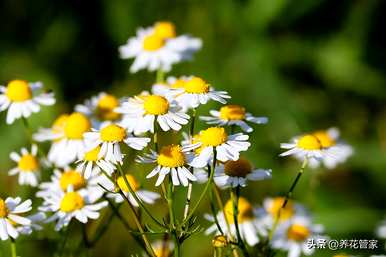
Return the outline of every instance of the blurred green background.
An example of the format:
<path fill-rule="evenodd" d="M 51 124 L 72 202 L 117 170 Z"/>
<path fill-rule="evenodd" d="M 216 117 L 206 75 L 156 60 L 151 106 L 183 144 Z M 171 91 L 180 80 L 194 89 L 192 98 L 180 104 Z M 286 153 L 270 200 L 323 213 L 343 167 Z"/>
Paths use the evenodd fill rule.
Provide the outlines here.
<path fill-rule="evenodd" d="M 177 65 L 171 75 L 195 74 L 205 78 L 216 88 L 228 91 L 232 96 L 232 103 L 242 104 L 255 115 L 267 115 L 271 122 L 265 126 L 257 126 L 252 136 L 253 145 L 246 155 L 258 166 L 273 169 L 273 179 L 268 182 L 256 182 L 242 193 L 259 206 L 264 197 L 285 194 L 300 164 L 288 158 L 279 158 L 279 144 L 300 133 L 335 126 L 340 128 L 344 139 L 355 147 L 355 155 L 345 164 L 332 171 L 319 171 L 319 183 L 314 201 L 310 202 L 310 171 L 306 172 L 295 192 L 295 198 L 310 207 L 318 223 L 324 224 L 328 235 L 335 239 L 374 239 L 374 228 L 386 212 L 386 107 L 386 61 L 384 21 L 386 1 L 376 0 L 337 1 L 329 0 L 247 0 L 187 1 L 103 0 L 95 1 L 1 0 L 0 5 L 0 85 L 17 78 L 32 81 L 40 80 L 57 94 L 58 104 L 30 118 L 33 128 L 50 125 L 56 115 L 64 111 L 70 112 L 74 105 L 102 90 L 122 96 L 128 96 L 149 88 L 156 75 L 142 71 L 136 74 L 129 74 L 130 61 L 119 60 L 117 48 L 141 26 L 148 26 L 159 20 L 169 20 L 175 23 L 179 33 L 188 33 L 203 39 L 203 48 L 196 56 L 194 61 Z M 28 143 L 21 122 L 7 126 L 4 111 L 0 116 L 0 193 L 2 197 L 21 195 L 28 196 L 30 189 L 18 186 L 15 178 L 6 176 L 13 164 L 9 159 L 9 153 Z M 117 220 L 90 256 L 128 256 L 139 251 Z M 21 256 L 52 256 L 54 247 L 49 239 L 43 239 L 45 232 L 33 237 L 21 237 L 18 245 Z M 184 244 L 183 256 L 211 256 L 210 239 L 202 233 L 194 236 Z M 0 243 L 0 256 L 8 254 L 8 243 Z M 202 115 L 212 108 L 218 108 L 218 104 L 212 103 L 199 110 Z M 358 251 L 354 254 L 365 256 L 371 253 L 382 253 L 380 249 L 372 252 Z M 331 256 L 333 252 L 321 251 L 314 256 Z M 142 176 L 147 172 L 143 167 L 133 166 Z M 204 203 L 201 207 L 202 213 L 210 211 Z M 70 238 L 76 244 L 78 235 Z"/>

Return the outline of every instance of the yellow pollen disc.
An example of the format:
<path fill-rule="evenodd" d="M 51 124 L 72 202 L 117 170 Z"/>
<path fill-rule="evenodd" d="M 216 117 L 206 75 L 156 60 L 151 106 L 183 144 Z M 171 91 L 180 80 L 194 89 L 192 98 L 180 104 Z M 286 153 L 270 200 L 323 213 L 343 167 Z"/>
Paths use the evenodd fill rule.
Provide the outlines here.
<path fill-rule="evenodd" d="M 94 162 L 98 160 L 99 160 L 98 155 L 100 151 L 100 146 L 98 146 L 93 149 L 85 153 L 84 158 L 84 160 L 88 161 L 92 161 Z"/>
<path fill-rule="evenodd" d="M 274 199 L 273 197 L 271 204 L 268 208 L 267 210 L 271 215 L 274 219 L 276 219 L 279 211 L 281 208 L 280 215 L 280 220 L 286 220 L 290 218 L 294 215 L 295 211 L 293 204 L 293 203 L 290 199 L 287 203 L 285 207 L 286 208 L 281 209 L 282 206 L 285 200 L 285 198 L 283 197 L 275 197 Z"/>
<path fill-rule="evenodd" d="M 39 163 L 36 157 L 30 154 L 27 154 L 22 156 L 18 163 L 18 167 L 21 171 L 25 172 L 36 171 L 39 167 Z"/>
<path fill-rule="evenodd" d="M 89 131 L 91 127 L 91 124 L 89 120 L 85 115 L 80 113 L 75 112 L 68 116 L 68 118 L 66 122 L 65 121 L 64 132 L 65 134 L 68 139 L 82 139 L 84 133 Z"/>
<path fill-rule="evenodd" d="M 84 205 L 84 200 L 82 196 L 79 193 L 75 192 L 69 192 L 65 194 L 61 201 L 60 206 L 60 210 L 64 212 L 72 212 L 81 209 Z"/>
<path fill-rule="evenodd" d="M 200 140 L 200 136 L 201 135 L 197 134 L 193 136 L 192 139 L 192 144 L 195 144 L 201 142 Z M 206 147 L 202 145 L 199 147 L 194 149 L 195 154 L 197 154 L 197 155 L 201 153 L 201 151 Z"/>
<path fill-rule="evenodd" d="M 154 34 L 163 39 L 167 39 L 176 37 L 176 33 L 174 24 L 170 22 L 166 22 L 165 21 L 161 22 L 157 22 L 155 25 L 154 30 Z"/>
<path fill-rule="evenodd" d="M 238 223 L 240 224 L 253 219 L 253 208 L 251 204 L 245 198 L 241 197 L 240 196 L 238 203 L 238 217 L 237 215 Z M 234 220 L 233 213 L 234 215 L 233 209 L 234 211 L 233 205 L 233 201 L 229 199 L 224 208 L 224 211 L 226 218 L 230 224 L 234 224 Z"/>
<path fill-rule="evenodd" d="M 171 255 L 171 253 L 168 243 L 161 243 L 158 247 L 154 247 L 154 250 L 153 248 L 156 257 L 170 257 Z"/>
<path fill-rule="evenodd" d="M 66 191 L 69 185 L 72 185 L 74 190 L 76 191 L 86 186 L 86 182 L 85 180 L 79 172 L 72 170 L 70 171 L 64 172 L 60 178 L 59 184 L 63 191 Z"/>
<path fill-rule="evenodd" d="M 169 109 L 169 103 L 167 99 L 165 97 L 157 95 L 150 95 L 146 97 L 144 103 L 144 108 L 146 112 L 146 113 L 154 115 L 162 115 L 167 113 Z"/>
<path fill-rule="evenodd" d="M 181 147 L 178 145 L 169 145 L 162 147 L 162 148 L 157 158 L 157 163 L 161 166 L 172 168 L 184 166 L 186 162 L 184 153 L 182 151 Z"/>
<path fill-rule="evenodd" d="M 116 120 L 120 118 L 120 114 L 113 111 L 119 105 L 119 101 L 116 97 L 112 95 L 106 94 L 101 97 L 97 105 L 96 112 L 97 116 L 102 120 Z"/>
<path fill-rule="evenodd" d="M 169 86 L 172 88 L 184 88 L 185 82 L 187 82 L 182 79 L 177 79 L 174 83 Z"/>
<path fill-rule="evenodd" d="M 220 145 L 226 142 L 227 138 L 227 134 L 224 128 L 220 127 L 211 127 L 207 129 L 200 132 L 200 140 L 204 146 L 213 146 L 215 147 Z"/>
<path fill-rule="evenodd" d="M 7 216 L 9 212 L 9 211 L 6 204 L 4 200 L 0 198 L 0 218 L 4 218 L 7 217 Z"/>
<path fill-rule="evenodd" d="M 227 105 L 220 108 L 220 118 L 223 120 L 229 121 L 232 120 L 243 120 L 245 117 L 245 112 L 246 114 L 245 108 L 238 105 Z"/>
<path fill-rule="evenodd" d="M 27 81 L 19 80 L 14 80 L 10 82 L 9 82 L 7 86 L 6 93 L 7 96 L 11 101 L 16 102 L 22 102 L 27 100 L 32 99 L 32 91 Z"/>
<path fill-rule="evenodd" d="M 146 36 L 143 41 L 143 49 L 147 51 L 155 51 L 163 47 L 165 43 L 165 42 L 163 38 L 155 34 L 151 34 L 151 35 Z"/>
<path fill-rule="evenodd" d="M 198 77 L 194 77 L 184 83 L 184 88 L 187 93 L 198 94 L 208 93 L 209 91 L 209 84 L 208 84 L 202 79 Z"/>
<path fill-rule="evenodd" d="M 252 170 L 252 166 L 249 161 L 241 157 L 239 160 L 235 161 L 227 161 L 224 165 L 224 171 L 226 175 L 234 177 L 246 177 Z"/>
<path fill-rule="evenodd" d="M 227 238 L 223 235 L 217 235 L 217 237 L 216 235 L 212 241 L 212 244 L 214 248 L 222 248 L 226 247 L 228 243 Z"/>
<path fill-rule="evenodd" d="M 67 120 L 69 116 L 68 114 L 63 114 L 54 120 L 56 121 L 54 121 L 51 129 L 54 134 L 62 133 L 64 130 Z"/>
<path fill-rule="evenodd" d="M 126 137 L 126 133 L 125 129 L 118 125 L 114 124 L 111 124 L 101 129 L 100 133 L 100 137 L 102 141 L 109 142 L 122 142 Z"/>
<path fill-rule="evenodd" d="M 126 174 L 125 176 L 130 186 L 133 190 L 133 191 L 137 191 L 140 187 L 139 183 L 135 178 L 135 177 L 129 174 Z M 125 192 L 130 192 L 130 191 L 123 176 L 121 176 L 117 179 L 117 183 L 120 189 Z"/>
<path fill-rule="evenodd" d="M 323 148 L 327 148 L 336 145 L 336 141 L 328 135 L 327 131 L 317 131 L 312 134 L 318 139 L 320 143 Z"/>
<path fill-rule="evenodd" d="M 309 237 L 310 233 L 309 229 L 306 227 L 302 225 L 298 224 L 292 224 L 287 231 L 287 237 L 292 240 L 297 241 L 303 241 L 307 239 Z"/>
<path fill-rule="evenodd" d="M 319 142 L 318 138 L 312 135 L 308 134 L 309 135 L 305 135 L 299 139 L 297 143 L 297 147 L 301 148 L 305 150 L 320 150 L 322 147 L 321 143 Z"/>

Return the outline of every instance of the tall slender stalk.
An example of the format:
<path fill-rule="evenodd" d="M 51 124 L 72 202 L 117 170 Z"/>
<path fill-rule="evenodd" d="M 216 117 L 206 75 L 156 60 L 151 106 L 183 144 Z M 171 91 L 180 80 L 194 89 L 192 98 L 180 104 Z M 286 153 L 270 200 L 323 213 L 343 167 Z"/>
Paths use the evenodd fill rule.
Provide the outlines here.
<path fill-rule="evenodd" d="M 163 70 L 161 68 L 157 70 L 156 77 L 156 83 L 162 83 L 164 82 L 164 78 L 165 74 Z"/>
<path fill-rule="evenodd" d="M 11 257 L 17 257 L 17 255 L 16 244 L 15 239 L 11 238 Z"/>
<path fill-rule="evenodd" d="M 244 256 L 245 257 L 249 257 L 249 254 L 246 247 L 241 235 L 239 227 L 238 218 L 238 207 L 240 192 L 240 187 L 239 185 L 235 188 L 237 189 L 231 189 L 231 197 L 233 204 L 233 214 L 234 224 L 236 229 L 237 243 L 242 251 Z"/>

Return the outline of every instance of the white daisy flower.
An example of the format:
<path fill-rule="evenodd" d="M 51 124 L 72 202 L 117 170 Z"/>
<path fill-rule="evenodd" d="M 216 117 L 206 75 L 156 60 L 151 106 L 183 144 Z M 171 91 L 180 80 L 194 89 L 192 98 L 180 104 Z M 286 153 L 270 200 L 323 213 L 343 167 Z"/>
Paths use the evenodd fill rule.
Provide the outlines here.
<path fill-rule="evenodd" d="M 284 251 L 288 251 L 288 257 L 300 257 L 302 254 L 306 255 L 312 255 L 315 249 L 309 247 L 307 243 L 309 239 L 315 239 L 323 237 L 319 234 L 323 231 L 323 227 L 320 225 L 316 225 L 312 224 L 311 219 L 305 216 L 297 216 L 285 223 L 279 225 L 276 231 L 273 236 L 271 244 L 274 249 L 279 249 Z"/>
<path fill-rule="evenodd" d="M 102 92 L 97 95 L 90 98 L 92 99 L 88 99 L 82 104 L 76 105 L 75 108 L 76 111 L 84 114 L 90 118 L 92 122 L 93 128 L 99 128 L 102 123 L 108 121 L 118 121 L 121 117 L 121 115 L 113 110 L 120 105 L 120 100 L 113 95 L 105 93 L 106 92 Z"/>
<path fill-rule="evenodd" d="M 145 178 L 150 178 L 156 176 L 158 173 L 158 178 L 155 185 L 158 186 L 164 181 L 166 175 L 171 174 L 172 181 L 173 185 L 177 186 L 179 185 L 188 186 L 189 181 L 196 181 L 196 177 L 191 173 L 187 167 L 187 165 L 192 157 L 188 149 L 186 152 L 180 145 L 169 145 L 161 148 L 161 150 L 157 153 L 153 151 L 149 154 L 147 154 L 143 157 L 138 157 L 137 162 L 144 163 L 157 163 L 157 165 Z"/>
<path fill-rule="evenodd" d="M 201 78 L 193 76 L 184 81 L 186 83 L 181 83 L 180 88 L 172 88 L 170 91 L 170 95 L 174 97 L 177 102 L 182 108 L 185 111 L 192 108 L 197 108 L 201 104 L 206 104 L 209 100 L 213 100 L 221 103 L 226 104 L 226 99 L 232 98 L 224 91 L 216 91 L 205 81 Z"/>
<path fill-rule="evenodd" d="M 44 141 L 52 141 L 52 144 L 48 154 L 48 160 L 59 167 L 64 167 L 77 160 L 82 158 L 85 150 L 84 133 L 90 131 L 91 127 L 91 121 L 82 113 L 75 112 L 69 115 L 65 114 L 58 117 L 54 122 L 52 128 L 45 128 L 41 129 L 34 135 L 34 139 L 39 142 Z"/>
<path fill-rule="evenodd" d="M 6 121 L 7 124 L 11 124 L 17 119 L 22 118 L 20 117 L 28 118 L 32 113 L 36 113 L 40 111 L 40 105 L 47 105 L 45 106 L 53 105 L 55 102 L 54 94 L 52 93 L 39 92 L 42 88 L 43 84 L 40 82 L 30 83 L 26 81 L 22 80 L 12 80 L 5 86 L 0 86 L 0 111 L 8 110 Z"/>
<path fill-rule="evenodd" d="M 71 187 L 73 191 L 86 191 L 89 195 L 89 197 L 96 200 L 100 198 L 104 193 L 103 189 L 99 185 L 99 183 L 103 183 L 104 179 L 104 176 L 98 175 L 94 175 L 87 179 L 84 178 L 81 173 L 83 171 L 72 169 L 67 167 L 62 171 L 56 168 L 49 182 L 44 182 L 39 185 L 40 191 L 36 192 L 36 196 L 44 199 L 45 200 L 51 198 L 53 191 L 60 191 L 67 192 L 68 187 Z"/>
<path fill-rule="evenodd" d="M 222 188 L 236 187 L 238 186 L 245 187 L 247 184 L 247 180 L 254 181 L 269 179 L 272 177 L 272 171 L 268 169 L 254 169 L 249 161 L 241 157 L 237 161 L 230 160 L 221 165 L 216 166 L 214 177 L 214 180 L 217 185 Z"/>
<path fill-rule="evenodd" d="M 90 150 L 94 149 L 100 145 L 100 149 L 98 154 L 98 158 L 103 158 L 107 161 L 115 164 L 118 163 L 122 163 L 123 158 L 123 154 L 121 152 L 120 143 L 124 143 L 130 147 L 136 150 L 142 150 L 150 141 L 150 139 L 145 137 L 135 137 L 128 133 L 124 128 L 119 125 L 113 123 L 107 124 L 98 131 L 97 130 L 90 132 L 84 134 L 88 147 L 87 149 Z"/>
<path fill-rule="evenodd" d="M 150 71 L 160 70 L 165 71 L 169 71 L 172 65 L 174 64 L 191 58 L 192 54 L 201 48 L 201 40 L 184 35 L 176 37 L 175 29 L 173 24 L 169 22 L 158 22 L 152 27 L 143 29 L 143 28 L 138 29 L 136 37 L 129 38 L 126 44 L 119 48 L 120 55 L 122 59 L 135 58 L 134 62 L 129 70 L 134 73 L 142 69 L 147 69 Z"/>
<path fill-rule="evenodd" d="M 251 113 L 247 113 L 244 107 L 237 105 L 226 105 L 221 107 L 219 111 L 213 110 L 209 111 L 212 116 L 201 116 L 200 119 L 211 125 L 226 126 L 230 126 L 234 125 L 238 126 L 245 132 L 249 133 L 253 131 L 253 128 L 246 123 L 249 122 L 259 124 L 265 124 L 269 121 L 267 117 L 254 117 Z"/>
<path fill-rule="evenodd" d="M 84 153 L 84 154 L 82 159 L 77 161 L 79 163 L 77 167 L 78 170 L 82 171 L 85 178 L 88 179 L 93 175 L 97 175 L 100 174 L 101 170 L 105 171 L 108 175 L 110 175 L 116 170 L 116 166 L 112 163 L 103 159 L 103 158 L 99 156 L 99 155 L 101 148 L 102 147 L 98 146 Z"/>
<path fill-rule="evenodd" d="M 157 95 L 145 95 L 143 94 L 130 99 L 117 108 L 115 111 L 126 115 L 125 116 L 121 124 L 128 124 L 132 123 L 136 124 L 136 127 L 128 130 L 134 130 L 134 134 L 140 134 L 149 131 L 154 133 L 155 120 L 157 122 L 163 131 L 168 131 L 171 129 L 177 131 L 181 129 L 182 125 L 186 125 L 188 122 L 189 116 L 180 110 L 180 108 L 173 102 L 169 102 L 165 97 Z M 124 121 L 127 117 L 129 121 Z"/>
<path fill-rule="evenodd" d="M 376 234 L 379 238 L 386 239 L 386 219 L 382 221 L 379 225 L 376 230 Z"/>
<path fill-rule="evenodd" d="M 318 168 L 321 164 L 328 169 L 334 169 L 338 165 L 345 162 L 353 153 L 353 148 L 349 145 L 343 141 L 339 140 L 339 130 L 336 128 L 330 128 L 326 130 L 315 131 L 311 134 L 316 137 L 319 141 L 321 145 L 324 150 L 324 154 L 322 159 L 316 159 L 314 158 L 310 159 L 309 166 L 312 168 Z M 295 155 L 295 157 L 303 162 L 304 156 L 300 155 L 299 156 Z"/>
<path fill-rule="evenodd" d="M 42 224 L 42 223 L 46 218 L 46 217 L 45 213 L 42 212 L 38 212 L 38 213 L 24 217 L 26 218 L 29 220 L 30 220 L 31 223 L 27 225 L 23 225 L 17 224 L 15 228 L 19 233 L 20 234 L 24 235 L 28 235 L 32 234 L 33 231 L 39 231 L 43 229 Z"/>
<path fill-rule="evenodd" d="M 202 168 L 211 163 L 213 156 L 213 150 L 216 149 L 217 155 L 216 159 L 220 161 L 225 162 L 229 160 L 238 160 L 240 155 L 240 151 L 245 151 L 249 148 L 250 144 L 247 140 L 248 140 L 250 136 L 239 133 L 232 135 L 227 134 L 224 128 L 220 127 L 212 127 L 201 131 L 196 139 L 194 137 L 192 144 L 184 147 L 188 150 L 195 149 L 196 157 L 191 161 L 190 165 L 196 168 Z"/>
<path fill-rule="evenodd" d="M 291 143 L 283 143 L 279 146 L 284 149 L 288 149 L 285 152 L 280 154 L 280 156 L 286 156 L 293 155 L 303 159 L 306 157 L 310 160 L 312 159 L 321 160 L 324 156 L 324 150 L 322 146 L 322 145 L 317 137 L 311 134 L 307 134 L 302 136 L 294 138 Z"/>
<path fill-rule="evenodd" d="M 0 239 L 4 241 L 10 238 L 16 239 L 20 235 L 16 227 L 20 225 L 26 226 L 31 224 L 31 220 L 25 217 L 20 216 L 20 215 L 28 212 L 32 209 L 31 204 L 32 204 L 31 200 L 27 200 L 21 203 L 21 197 L 14 198 L 8 197 L 5 201 L 0 197 Z"/>
<path fill-rule="evenodd" d="M 192 76 L 182 76 L 178 78 L 173 76 L 170 76 L 166 78 L 166 82 L 162 83 L 157 83 L 152 86 L 152 91 L 151 89 L 152 94 L 159 95 L 166 97 L 169 101 L 172 101 L 173 97 L 171 94 L 171 89 L 180 89 L 184 87 L 185 82 L 189 80 Z"/>
<path fill-rule="evenodd" d="M 40 165 L 39 160 L 36 155 L 37 155 L 37 147 L 34 143 L 31 148 L 31 153 L 25 148 L 21 148 L 21 154 L 14 152 L 10 153 L 10 158 L 17 163 L 17 167 L 13 168 L 7 173 L 12 176 L 18 174 L 18 183 L 21 185 L 29 185 L 35 188 L 38 184 L 38 181 L 40 177 Z"/>
<path fill-rule="evenodd" d="M 94 220 L 99 218 L 99 211 L 109 204 L 105 201 L 96 203 L 95 199 L 90 198 L 87 191 L 72 191 L 71 185 L 67 191 L 68 192 L 58 191 L 51 191 L 51 197 L 45 201 L 39 209 L 45 212 L 54 212 L 54 214 L 45 221 L 48 222 L 57 221 L 55 228 L 56 232 L 57 231 L 68 225 L 73 218 L 76 219 L 82 223 L 86 224 L 90 218 Z"/>
<path fill-rule="evenodd" d="M 256 218 L 253 213 L 253 207 L 246 198 L 240 197 L 238 203 L 238 213 L 237 218 L 239 230 L 242 238 L 248 245 L 252 246 L 256 245 L 259 241 L 259 236 L 266 236 L 266 232 Z M 234 221 L 234 213 L 233 202 L 232 200 L 228 200 L 224 207 L 224 210 L 220 211 L 217 215 L 217 219 L 220 226 L 225 235 L 229 237 L 237 238 L 235 222 Z M 215 223 L 206 230 L 206 234 L 216 233 L 217 235 L 221 233 Z M 207 219 L 213 222 L 215 221 L 214 217 L 210 215 L 206 215 Z M 230 232 L 228 229 L 226 220 L 230 226 Z"/>
<path fill-rule="evenodd" d="M 126 174 L 125 177 L 131 188 L 135 193 L 138 198 L 145 203 L 150 204 L 154 204 L 156 200 L 160 198 L 160 195 L 157 193 L 142 189 L 139 183 L 135 177 L 129 174 Z M 129 200 L 133 206 L 138 207 L 139 205 L 135 199 L 135 197 L 131 194 L 130 190 L 123 176 L 118 177 L 116 182 L 119 187 Z M 114 183 L 110 180 L 106 179 L 102 185 L 105 188 L 110 191 L 117 191 Z M 118 193 L 108 193 L 107 196 L 114 199 L 118 204 L 124 201 L 124 198 Z"/>

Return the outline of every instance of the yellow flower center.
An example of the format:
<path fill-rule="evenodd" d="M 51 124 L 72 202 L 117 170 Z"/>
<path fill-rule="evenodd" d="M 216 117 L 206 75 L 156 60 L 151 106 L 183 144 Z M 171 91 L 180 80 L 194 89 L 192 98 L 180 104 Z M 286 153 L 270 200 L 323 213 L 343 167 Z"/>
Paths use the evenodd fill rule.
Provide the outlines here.
<path fill-rule="evenodd" d="M 6 93 L 7 97 L 12 101 L 17 102 L 22 102 L 27 100 L 32 99 L 32 91 L 27 81 L 19 80 L 12 80 L 14 81 L 9 82 L 7 86 Z"/>
<path fill-rule="evenodd" d="M 316 137 L 312 135 L 308 134 L 309 135 L 305 135 L 299 139 L 297 143 L 297 147 L 301 148 L 305 150 L 317 150 L 321 149 L 322 146 L 317 137 Z"/>
<path fill-rule="evenodd" d="M 161 22 L 157 22 L 155 25 L 154 30 L 154 34 L 163 39 L 167 39 L 176 37 L 176 33 L 174 24 L 170 22 L 166 22 L 165 21 Z"/>
<path fill-rule="evenodd" d="M 143 41 L 143 49 L 147 51 L 155 51 L 163 47 L 165 43 L 164 39 L 161 37 L 155 34 L 151 34 L 147 36 L 146 36 Z"/>
<path fill-rule="evenodd" d="M 64 212 L 72 212 L 81 209 L 84 205 L 84 200 L 82 196 L 79 193 L 75 192 L 69 192 L 65 194 L 61 201 L 60 206 L 60 210 Z"/>
<path fill-rule="evenodd" d="M 243 120 L 245 117 L 245 112 L 246 114 L 245 108 L 238 105 L 227 105 L 220 108 L 220 118 L 223 120 L 229 121 L 232 120 Z"/>
<path fill-rule="evenodd" d="M 120 118 L 120 114 L 115 112 L 114 109 L 119 106 L 119 101 L 116 97 L 112 95 L 106 94 L 101 97 L 97 105 L 96 113 L 98 117 L 102 120 L 116 120 Z"/>
<path fill-rule="evenodd" d="M 100 146 L 98 146 L 93 149 L 85 153 L 84 158 L 84 160 L 89 161 L 95 162 L 95 161 L 99 160 L 98 156 L 100 151 Z"/>
<path fill-rule="evenodd" d="M 309 229 L 306 227 L 302 225 L 298 224 L 292 224 L 287 231 L 287 237 L 292 240 L 297 241 L 303 241 L 307 239 L 309 237 L 310 233 Z"/>
<path fill-rule="evenodd" d="M 226 142 L 227 138 L 227 134 L 224 128 L 220 127 L 211 127 L 207 129 L 200 132 L 200 140 L 204 146 L 213 146 L 215 147 L 220 145 Z"/>
<path fill-rule="evenodd" d="M 209 91 L 209 84 L 208 84 L 202 79 L 198 77 L 194 77 L 184 83 L 184 88 L 187 93 L 197 94 L 208 93 Z"/>
<path fill-rule="evenodd" d="M 154 247 L 154 252 L 156 257 L 169 257 L 171 254 L 170 247 L 169 249 L 169 245 L 166 241 L 165 243 L 161 243 L 158 247 Z"/>
<path fill-rule="evenodd" d="M 129 174 L 126 174 L 125 176 L 130 186 L 133 190 L 133 191 L 137 191 L 140 187 L 139 183 L 135 178 L 135 177 Z M 117 179 L 117 183 L 120 189 L 125 192 L 130 192 L 130 191 L 123 176 L 121 176 Z"/>
<path fill-rule="evenodd" d="M 184 88 L 185 83 L 186 81 L 182 79 L 177 79 L 174 83 L 169 86 L 172 88 Z"/>
<path fill-rule="evenodd" d="M 86 186 L 86 182 L 85 180 L 79 172 L 72 170 L 71 170 L 62 174 L 62 175 L 60 178 L 59 184 L 63 191 L 66 191 L 69 185 L 72 185 L 75 191 L 80 189 Z"/>
<path fill-rule="evenodd" d="M 146 113 L 154 115 L 162 115 L 167 113 L 169 109 L 169 104 L 168 100 L 164 97 L 157 95 L 150 95 L 146 97 L 144 103 L 144 108 L 146 112 Z"/>
<path fill-rule="evenodd" d="M 239 158 L 239 160 L 235 161 L 229 160 L 231 161 L 227 161 L 224 165 L 224 171 L 226 175 L 234 177 L 246 177 L 252 170 L 252 166 L 249 161 L 243 158 Z"/>
<path fill-rule="evenodd" d="M 253 208 L 251 204 L 245 198 L 241 197 L 240 196 L 238 203 L 238 213 L 237 217 L 239 225 L 240 224 L 249 221 L 253 219 Z M 230 224 L 234 224 L 234 214 L 233 201 L 229 199 L 224 208 L 224 211 L 226 218 Z"/>
<path fill-rule="evenodd" d="M 54 121 L 51 129 L 54 134 L 58 134 L 63 132 L 68 118 L 70 116 L 67 114 L 63 114 L 54 120 L 56 121 Z"/>
<path fill-rule="evenodd" d="M 36 171 L 39 167 L 39 163 L 36 157 L 30 154 L 27 154 L 22 156 L 18 163 L 18 167 L 21 171 L 25 172 Z"/>
<path fill-rule="evenodd" d="M 276 219 L 279 211 L 281 208 L 280 215 L 280 219 L 281 221 L 286 220 L 290 218 L 294 215 L 295 211 L 293 204 L 293 203 L 290 199 L 287 203 L 285 207 L 286 208 L 281 209 L 282 206 L 285 200 L 285 198 L 283 197 L 275 197 L 272 201 L 271 206 L 269 206 L 267 211 L 269 212 L 274 219 Z"/>
<path fill-rule="evenodd" d="M 327 148 L 336 145 L 336 141 L 332 138 L 330 136 L 327 132 L 328 131 L 317 131 L 313 133 L 313 137 L 314 136 L 318 139 L 320 143 L 323 148 Z"/>
<path fill-rule="evenodd" d="M 178 145 L 169 145 L 162 147 L 162 148 L 157 158 L 157 163 L 161 166 L 173 168 L 178 167 L 184 166 L 186 162 L 184 153 L 182 151 L 181 147 Z"/>
<path fill-rule="evenodd" d="M 68 117 L 65 123 L 64 130 L 65 136 L 69 139 L 82 139 L 84 133 L 90 130 L 91 126 L 91 124 L 89 120 L 85 115 L 80 113 L 75 112 L 68 116 Z"/>
<path fill-rule="evenodd" d="M 101 129 L 100 133 L 100 137 L 102 141 L 109 142 L 122 142 L 126 137 L 126 133 L 125 129 L 118 125 L 114 124 L 111 124 Z"/>
<path fill-rule="evenodd" d="M 0 200 L 0 218 L 4 218 L 8 216 L 7 215 L 9 214 L 9 211 L 5 202 L 1 197 Z"/>

